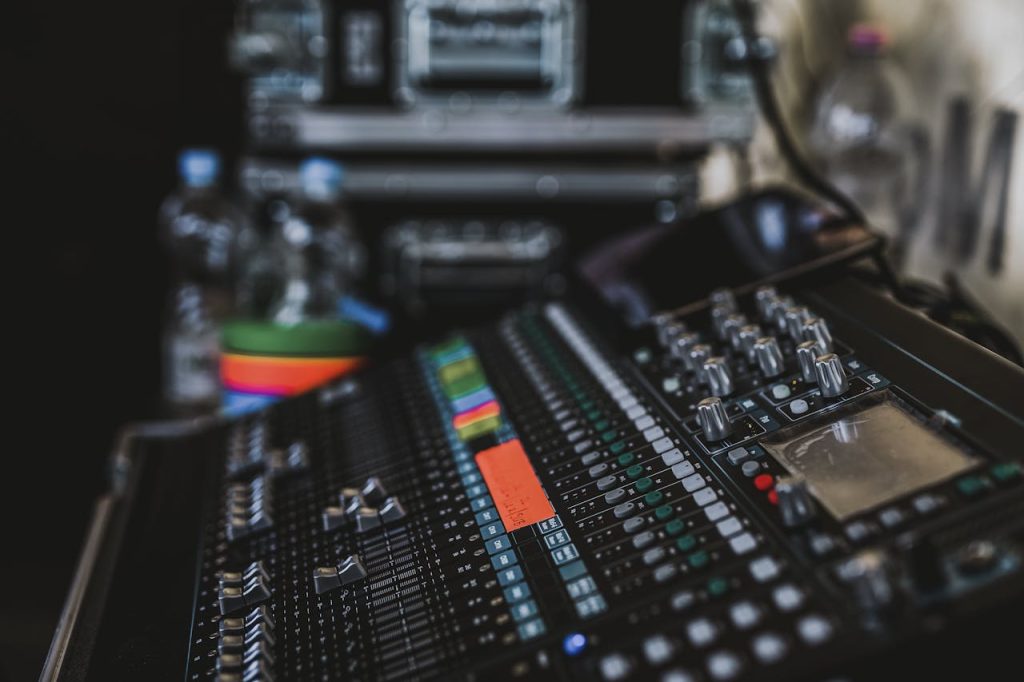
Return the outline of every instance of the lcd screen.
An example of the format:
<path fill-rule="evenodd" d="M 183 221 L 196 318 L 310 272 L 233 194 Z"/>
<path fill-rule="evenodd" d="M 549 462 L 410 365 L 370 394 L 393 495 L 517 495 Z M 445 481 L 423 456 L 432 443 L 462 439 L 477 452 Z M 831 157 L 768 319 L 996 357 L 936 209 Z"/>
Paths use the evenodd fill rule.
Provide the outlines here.
<path fill-rule="evenodd" d="M 843 520 L 959 474 L 972 466 L 975 462 L 952 443 L 912 414 L 890 393 L 886 391 L 800 425 L 780 431 L 762 443 L 772 456 L 793 475 L 804 477 L 812 493 L 837 520 Z"/>

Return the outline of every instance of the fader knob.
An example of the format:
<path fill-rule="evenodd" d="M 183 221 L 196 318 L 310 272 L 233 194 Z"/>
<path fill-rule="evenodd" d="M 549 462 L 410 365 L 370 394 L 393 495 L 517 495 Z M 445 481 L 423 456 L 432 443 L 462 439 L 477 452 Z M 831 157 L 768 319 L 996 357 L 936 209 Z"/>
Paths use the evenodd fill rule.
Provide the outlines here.
<path fill-rule="evenodd" d="M 675 337 L 672 341 L 669 350 L 671 355 L 682 362 L 687 369 L 693 369 L 690 359 L 690 351 L 692 347 L 699 344 L 700 340 L 699 335 L 694 332 L 686 332 Z"/>
<path fill-rule="evenodd" d="M 822 397 L 836 397 L 842 395 L 850 388 L 840 359 L 835 353 L 827 353 L 816 358 L 814 366 L 816 378 Z"/>
<path fill-rule="evenodd" d="M 816 514 L 816 510 L 805 480 L 801 478 L 791 476 L 779 478 L 776 483 L 775 490 L 778 496 L 778 504 L 784 525 L 788 527 L 797 527 L 811 520 Z"/>
<path fill-rule="evenodd" d="M 754 354 L 762 374 L 767 378 L 772 378 L 782 373 L 784 369 L 783 359 L 779 345 L 777 341 L 774 337 L 760 337 L 754 343 Z"/>
<path fill-rule="evenodd" d="M 798 345 L 796 350 L 798 362 L 800 367 L 802 378 L 805 383 L 815 383 L 817 380 L 815 370 L 815 359 L 824 352 L 815 341 L 808 340 L 803 342 Z"/>
<path fill-rule="evenodd" d="M 706 360 L 703 365 L 703 372 L 710 391 L 713 396 L 722 397 L 729 395 L 733 390 L 733 382 L 731 372 L 727 361 L 722 357 L 713 357 Z"/>
<path fill-rule="evenodd" d="M 690 367 L 696 374 L 698 379 L 702 382 L 705 380 L 704 377 L 703 367 L 704 363 L 711 355 L 712 350 L 710 346 L 706 344 L 696 344 L 690 348 L 689 353 L 690 363 Z"/>
<path fill-rule="evenodd" d="M 827 324 L 824 319 L 816 317 L 811 317 L 804 321 L 802 329 L 802 339 L 816 342 L 823 352 L 831 352 L 833 339 Z"/>
<path fill-rule="evenodd" d="M 732 432 L 732 425 L 727 415 L 724 405 L 719 397 L 711 397 L 701 400 L 697 407 L 698 422 L 706 439 L 713 442 L 721 440 L 729 436 Z"/>

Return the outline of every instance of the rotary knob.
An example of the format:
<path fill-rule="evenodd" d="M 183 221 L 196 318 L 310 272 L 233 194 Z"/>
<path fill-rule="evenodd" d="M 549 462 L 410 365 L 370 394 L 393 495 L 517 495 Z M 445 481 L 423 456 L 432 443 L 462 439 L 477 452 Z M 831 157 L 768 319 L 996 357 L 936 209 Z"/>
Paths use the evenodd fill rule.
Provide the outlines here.
<path fill-rule="evenodd" d="M 815 341 L 808 340 L 801 343 L 797 346 L 796 352 L 803 382 L 811 384 L 817 381 L 815 370 L 815 359 L 824 352 Z"/>
<path fill-rule="evenodd" d="M 713 357 L 706 360 L 703 365 L 703 372 L 710 391 L 713 396 L 722 397 L 729 395 L 733 390 L 733 382 L 731 372 L 727 361 L 722 357 Z"/>
<path fill-rule="evenodd" d="M 724 338 L 724 326 L 726 319 L 734 313 L 732 309 L 722 306 L 713 306 L 710 311 L 711 325 L 716 337 L 720 338 Z"/>
<path fill-rule="evenodd" d="M 698 422 L 706 439 L 711 442 L 723 440 L 732 433 L 732 425 L 727 415 L 724 405 L 719 397 L 710 397 L 702 400 L 697 407 Z"/>
<path fill-rule="evenodd" d="M 731 290 L 727 288 L 719 288 L 712 290 L 709 294 L 709 301 L 713 307 L 722 307 L 727 309 L 731 312 L 737 310 L 737 305 L 735 296 Z"/>
<path fill-rule="evenodd" d="M 727 340 L 734 348 L 738 348 L 738 330 L 747 324 L 747 320 L 746 315 L 735 313 L 726 318 L 722 323 L 723 339 Z"/>
<path fill-rule="evenodd" d="M 814 366 L 816 378 L 821 395 L 828 398 L 836 397 L 843 394 L 850 388 L 840 359 L 835 353 L 827 353 L 817 357 Z"/>
<path fill-rule="evenodd" d="M 754 298 L 759 313 L 762 317 L 766 317 L 768 312 L 768 305 L 772 299 L 779 297 L 777 291 L 774 286 L 761 286 L 755 291 Z"/>
<path fill-rule="evenodd" d="M 859 553 L 839 566 L 837 570 L 838 577 L 849 586 L 858 605 L 870 619 L 879 616 L 895 602 L 897 595 L 897 590 L 893 575 L 894 567 L 889 557 L 883 550 L 869 549 Z"/>
<path fill-rule="evenodd" d="M 693 332 L 685 332 L 677 336 L 673 339 L 669 349 L 672 356 L 683 363 L 687 369 L 693 369 L 690 358 L 690 350 L 700 342 L 699 334 Z"/>
<path fill-rule="evenodd" d="M 740 328 L 737 335 L 740 350 L 744 353 L 748 360 L 754 360 L 754 351 L 753 349 L 755 341 L 763 336 L 760 326 L 756 325 L 747 325 Z"/>
<path fill-rule="evenodd" d="M 654 327 L 656 336 L 660 345 L 665 348 L 669 348 L 675 337 L 687 330 L 686 325 L 682 322 L 676 319 L 672 313 L 659 313 L 653 317 L 651 321 Z"/>
<path fill-rule="evenodd" d="M 802 329 L 802 339 L 816 342 L 823 352 L 831 352 L 833 339 L 827 324 L 824 319 L 813 316 L 804 321 Z M 801 339 L 794 339 L 798 341 Z"/>
<path fill-rule="evenodd" d="M 755 341 L 753 346 L 755 358 L 762 373 L 766 378 L 772 378 L 777 376 L 783 372 L 784 368 L 782 355 L 777 340 L 773 337 L 760 337 Z"/>
<path fill-rule="evenodd" d="M 697 378 L 703 383 L 704 377 L 703 367 L 704 363 L 711 355 L 712 350 L 710 346 L 706 344 L 696 344 L 691 347 L 689 351 L 690 364 L 689 368 L 696 373 Z"/>
<path fill-rule="evenodd" d="M 785 310 L 785 318 L 786 330 L 791 338 L 798 343 L 804 339 L 803 331 L 804 323 L 812 317 L 810 311 L 805 306 L 795 306 Z"/>
<path fill-rule="evenodd" d="M 789 476 L 779 478 L 776 483 L 775 490 L 778 496 L 778 504 L 784 525 L 788 527 L 795 527 L 805 524 L 816 516 L 816 510 L 810 493 L 805 480 L 798 477 Z"/>

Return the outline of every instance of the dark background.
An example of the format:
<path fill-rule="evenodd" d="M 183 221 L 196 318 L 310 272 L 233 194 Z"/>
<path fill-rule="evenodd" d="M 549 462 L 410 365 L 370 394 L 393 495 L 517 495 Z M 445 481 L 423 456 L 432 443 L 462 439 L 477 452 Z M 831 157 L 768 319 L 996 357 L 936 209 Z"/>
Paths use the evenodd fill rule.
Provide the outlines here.
<path fill-rule="evenodd" d="M 213 145 L 232 155 L 240 138 L 240 85 L 225 66 L 224 43 L 234 4 L 228 0 L 167 0 L 159 2 L 72 3 L 22 3 L 3 21 L 2 139 L 6 291 L 4 328 L 7 341 L 5 447 L 0 473 L 3 543 L 0 553 L 0 679 L 37 679 L 68 588 L 95 498 L 104 489 L 106 461 L 118 427 L 125 422 L 159 416 L 159 337 L 166 278 L 165 263 L 157 241 L 156 209 L 175 182 L 175 156 L 182 145 Z"/>

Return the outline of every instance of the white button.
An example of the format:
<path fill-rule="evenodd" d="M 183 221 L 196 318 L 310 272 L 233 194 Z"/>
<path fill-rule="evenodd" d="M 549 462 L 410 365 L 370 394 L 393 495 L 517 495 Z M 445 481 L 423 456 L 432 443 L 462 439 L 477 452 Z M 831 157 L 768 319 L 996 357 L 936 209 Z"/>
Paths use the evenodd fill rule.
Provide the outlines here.
<path fill-rule="evenodd" d="M 742 629 L 747 629 L 754 626 L 760 621 L 761 617 L 760 609 L 752 603 L 744 600 L 733 605 L 730 610 L 730 617 L 737 628 Z"/>
<path fill-rule="evenodd" d="M 661 439 L 664 435 L 664 430 L 659 426 L 653 426 L 643 431 L 643 436 L 648 442 L 652 442 L 656 440 Z"/>
<path fill-rule="evenodd" d="M 646 415 L 641 417 L 634 420 L 635 427 L 639 430 L 644 430 L 654 425 L 654 418 L 649 415 Z"/>
<path fill-rule="evenodd" d="M 777 400 L 783 400 L 791 395 L 791 391 L 788 385 L 782 384 L 777 384 L 771 387 L 772 396 Z"/>
<path fill-rule="evenodd" d="M 694 473 L 694 468 L 691 462 L 683 461 L 672 465 L 672 472 L 678 479 L 682 479 Z"/>
<path fill-rule="evenodd" d="M 615 653 L 603 657 L 600 662 L 600 667 L 601 673 L 604 679 L 610 681 L 615 681 L 625 679 L 631 671 L 631 666 L 628 660 L 620 654 Z"/>
<path fill-rule="evenodd" d="M 693 492 L 705 486 L 705 482 L 702 476 L 699 473 L 695 473 L 682 479 L 683 488 L 688 492 Z"/>
<path fill-rule="evenodd" d="M 673 393 L 679 390 L 681 386 L 679 379 L 676 377 L 668 377 L 662 380 L 662 384 L 663 390 L 666 392 Z"/>
<path fill-rule="evenodd" d="M 744 533 L 734 537 L 729 541 L 732 549 L 738 555 L 744 554 L 756 548 L 757 543 L 753 536 L 749 533 Z"/>
<path fill-rule="evenodd" d="M 751 574 L 756 581 L 764 583 L 771 580 L 779 575 L 779 569 L 778 565 L 772 557 L 766 556 L 757 559 L 752 562 L 749 567 Z"/>
<path fill-rule="evenodd" d="M 675 564 L 667 563 L 654 570 L 654 578 L 656 582 L 664 582 L 675 576 L 677 571 Z"/>
<path fill-rule="evenodd" d="M 661 454 L 662 459 L 666 466 L 672 467 L 680 462 L 684 461 L 684 456 L 678 448 L 674 448 Z"/>
<path fill-rule="evenodd" d="M 685 609 L 692 605 L 695 601 L 695 596 L 693 592 L 688 590 L 683 590 L 672 595 L 670 603 L 673 610 L 680 611 Z"/>
<path fill-rule="evenodd" d="M 717 627 L 709 620 L 702 618 L 693 621 L 688 624 L 686 629 L 688 637 L 693 645 L 697 647 L 709 646 L 716 639 L 718 634 Z"/>
<path fill-rule="evenodd" d="M 726 504 L 720 501 L 705 508 L 705 513 L 709 521 L 715 522 L 723 518 L 729 514 L 729 510 Z"/>
<path fill-rule="evenodd" d="M 667 638 L 661 635 L 654 635 L 644 640 L 643 646 L 644 656 L 651 665 L 660 665 L 670 660 L 674 652 L 674 648 L 672 642 Z"/>
<path fill-rule="evenodd" d="M 790 402 L 789 406 L 792 412 L 797 415 L 802 414 L 807 412 L 809 408 L 807 401 L 803 399 L 797 399 L 791 402 Z"/>
<path fill-rule="evenodd" d="M 755 637 L 752 646 L 753 651 L 758 660 L 764 663 L 773 663 L 778 661 L 785 656 L 788 648 L 785 641 L 780 636 L 773 633 L 765 633 Z"/>
<path fill-rule="evenodd" d="M 699 490 L 693 494 L 693 499 L 695 503 L 702 507 L 707 505 L 717 499 L 717 495 L 712 488 L 704 488 Z"/>
<path fill-rule="evenodd" d="M 660 454 L 669 450 L 673 448 L 673 443 L 669 437 L 665 437 L 658 440 L 653 443 L 653 448 L 655 452 Z M 657 428 L 660 430 L 660 427 L 654 427 Z"/>
<path fill-rule="evenodd" d="M 655 547 L 645 552 L 642 558 L 645 565 L 651 565 L 658 562 L 664 558 L 666 552 L 664 548 L 660 547 Z"/>
<path fill-rule="evenodd" d="M 804 600 L 804 595 L 797 587 L 791 584 L 786 584 L 775 589 L 772 596 L 775 603 L 778 608 L 783 611 L 792 611 L 800 607 Z"/>
<path fill-rule="evenodd" d="M 722 651 L 711 655 L 708 659 L 708 669 L 713 679 L 724 680 L 734 679 L 740 673 L 742 665 L 738 657 L 730 652 Z"/>
<path fill-rule="evenodd" d="M 690 674 L 681 670 L 672 670 L 665 673 L 661 678 L 661 682 L 695 682 L 695 678 Z"/>
<path fill-rule="evenodd" d="M 625 397 L 617 400 L 617 403 L 622 410 L 626 410 L 638 404 L 638 401 L 634 395 L 630 394 Z"/>
<path fill-rule="evenodd" d="M 797 630 L 801 638 L 809 645 L 817 645 L 826 641 L 831 637 L 833 630 L 831 623 L 822 617 L 815 614 L 804 617 L 797 623 Z"/>
<path fill-rule="evenodd" d="M 635 405 L 626 411 L 626 417 L 632 420 L 640 418 L 646 414 L 645 408 L 641 405 Z"/>
<path fill-rule="evenodd" d="M 724 539 L 736 534 L 742 530 L 742 523 L 734 517 L 730 517 L 717 523 L 717 529 Z"/>

